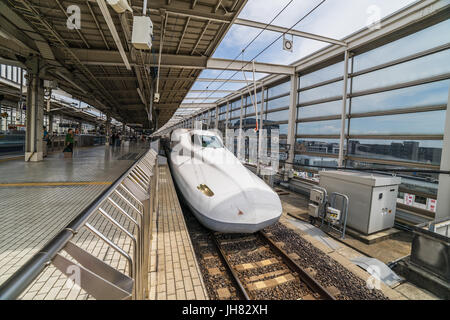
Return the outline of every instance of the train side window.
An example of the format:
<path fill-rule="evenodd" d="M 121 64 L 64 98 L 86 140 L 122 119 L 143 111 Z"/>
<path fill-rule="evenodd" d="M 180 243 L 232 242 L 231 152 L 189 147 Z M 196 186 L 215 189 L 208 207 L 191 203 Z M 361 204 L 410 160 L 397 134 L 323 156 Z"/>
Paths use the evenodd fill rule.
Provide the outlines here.
<path fill-rule="evenodd" d="M 191 139 L 193 145 L 200 145 L 200 143 L 203 148 L 223 148 L 223 145 L 217 136 L 209 136 L 203 135 L 201 136 L 197 135 L 193 135 L 192 134 Z"/>

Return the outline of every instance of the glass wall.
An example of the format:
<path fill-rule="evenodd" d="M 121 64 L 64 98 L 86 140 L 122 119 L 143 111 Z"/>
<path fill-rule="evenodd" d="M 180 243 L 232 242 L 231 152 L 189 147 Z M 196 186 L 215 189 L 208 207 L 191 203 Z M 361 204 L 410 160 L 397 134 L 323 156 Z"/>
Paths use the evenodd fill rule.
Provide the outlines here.
<path fill-rule="evenodd" d="M 346 138 L 344 150 L 347 167 L 382 168 L 414 168 L 439 169 L 441 158 L 444 129 L 450 82 L 450 54 L 448 32 L 450 28 L 450 21 L 447 20 L 405 37 L 361 54 L 357 54 L 349 60 L 349 80 L 347 105 Z M 300 76 L 299 81 L 295 161 L 302 165 L 332 164 L 337 165 L 341 124 L 343 77 L 343 63 L 339 62 Z M 423 185 L 423 179 L 436 182 L 437 177 L 429 174 L 401 174 L 409 184 Z M 437 184 L 432 187 L 428 184 L 422 191 L 436 192 Z"/>

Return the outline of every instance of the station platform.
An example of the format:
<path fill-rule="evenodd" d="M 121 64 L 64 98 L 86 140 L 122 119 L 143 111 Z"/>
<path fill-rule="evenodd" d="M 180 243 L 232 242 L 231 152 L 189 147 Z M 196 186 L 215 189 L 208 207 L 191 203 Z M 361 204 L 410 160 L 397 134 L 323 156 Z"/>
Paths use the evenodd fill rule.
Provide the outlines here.
<path fill-rule="evenodd" d="M 152 232 L 150 270 L 150 300 L 207 300 L 208 296 L 198 264 L 176 192 L 169 168 L 164 158 L 160 158 L 159 173 L 159 188 L 158 199 L 159 207 L 158 214 L 153 217 L 152 228 Z"/>
<path fill-rule="evenodd" d="M 125 143 L 120 147 L 101 146 L 75 149 L 72 159 L 64 159 L 62 152 L 49 154 L 44 161 L 35 163 L 24 162 L 22 158 L 16 158 L 0 163 L 2 174 L 0 178 L 0 232 L 0 285 L 19 268 L 50 239 L 83 210 L 132 164 L 149 147 L 145 145 Z"/>

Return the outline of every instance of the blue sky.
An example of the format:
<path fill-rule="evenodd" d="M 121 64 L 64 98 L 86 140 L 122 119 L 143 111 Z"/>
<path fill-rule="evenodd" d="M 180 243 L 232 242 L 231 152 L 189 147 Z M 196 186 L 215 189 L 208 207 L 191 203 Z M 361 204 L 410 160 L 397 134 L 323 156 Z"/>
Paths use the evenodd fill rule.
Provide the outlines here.
<path fill-rule="evenodd" d="M 314 12 L 300 23 L 296 25 L 294 29 L 337 39 L 341 39 L 367 26 L 378 13 L 381 19 L 414 2 L 413 0 L 328 0 Z M 328 45 L 329 44 L 294 36 L 294 49 L 292 53 L 282 50 L 282 38 L 277 41 L 255 60 L 261 62 L 281 64 L 290 64 Z M 233 25 L 215 52 L 213 57 L 218 58 L 234 59 L 261 30 L 238 25 Z M 292 0 L 249 0 L 239 17 L 264 23 L 268 23 Z M 320 0 L 294 0 L 271 24 L 291 28 L 297 21 L 320 2 Z M 244 60 L 250 60 L 281 34 L 266 30 L 250 46 L 244 53 Z M 218 88 L 224 90 L 236 90 L 243 87 L 243 84 L 195 82 L 192 90 L 203 90 L 207 88 L 212 91 Z M 206 97 L 212 94 L 194 92 L 188 94 L 185 103 L 214 102 L 214 100 L 189 100 L 188 97 Z M 216 78 L 222 71 L 216 70 L 205 70 L 201 73 L 200 78 Z M 221 74 L 220 78 L 228 78 L 236 72 L 226 71 Z M 214 93 L 212 97 L 225 97 L 228 93 Z M 239 72 L 233 79 L 244 79 L 243 73 Z M 252 73 L 246 74 L 248 80 L 252 79 Z M 258 80 L 267 74 L 257 74 Z"/>

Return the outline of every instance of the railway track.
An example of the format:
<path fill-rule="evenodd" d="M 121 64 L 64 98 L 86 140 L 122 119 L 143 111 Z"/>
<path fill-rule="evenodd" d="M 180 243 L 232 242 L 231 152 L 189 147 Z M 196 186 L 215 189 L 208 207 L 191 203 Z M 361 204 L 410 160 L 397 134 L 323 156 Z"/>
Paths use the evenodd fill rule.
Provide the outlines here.
<path fill-rule="evenodd" d="M 334 296 L 317 282 L 311 275 L 294 261 L 289 254 L 288 254 L 264 232 L 259 232 L 255 234 L 246 236 L 238 235 L 229 235 L 214 233 L 210 233 L 222 261 L 243 297 L 248 300 L 275 299 L 298 300 L 335 300 Z"/>

